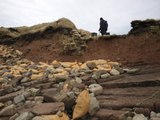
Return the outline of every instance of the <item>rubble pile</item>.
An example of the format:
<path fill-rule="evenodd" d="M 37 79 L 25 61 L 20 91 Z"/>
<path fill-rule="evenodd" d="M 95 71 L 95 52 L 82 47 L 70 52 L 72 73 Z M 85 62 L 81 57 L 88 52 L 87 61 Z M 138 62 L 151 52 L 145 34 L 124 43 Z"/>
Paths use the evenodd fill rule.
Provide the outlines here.
<path fill-rule="evenodd" d="M 71 55 L 82 55 L 84 52 L 87 46 L 87 42 L 91 40 L 91 33 L 87 31 L 76 29 L 71 31 L 72 35 L 70 42 L 65 43 L 63 49 L 63 53 Z"/>
<path fill-rule="evenodd" d="M 129 33 L 130 34 L 135 34 L 139 33 L 148 32 L 159 33 L 160 29 L 160 20 L 148 19 L 143 21 L 139 20 L 135 20 L 131 22 L 131 26 L 132 28 Z"/>
<path fill-rule="evenodd" d="M 113 62 L 101 59 L 88 61 L 84 63 L 76 62 L 61 62 L 56 60 L 49 64 L 41 62 L 35 63 L 26 59 L 18 59 L 22 54 L 21 52 L 5 46 L 0 46 L 1 50 L 1 58 L 5 58 L 6 60 L 1 61 L 0 68 L 0 116 L 2 120 L 6 119 L 11 120 L 20 120 L 24 119 L 29 120 L 33 118 L 33 120 L 68 120 L 69 118 L 76 119 L 88 119 L 96 113 L 100 108 L 98 100 L 97 101 L 96 96 L 101 94 L 103 90 L 103 87 L 97 83 L 98 80 L 107 78 L 111 76 L 118 76 L 126 72 L 131 73 L 138 71 L 138 70 L 123 69 L 119 62 Z M 11 57 L 17 60 L 9 63 L 7 59 Z M 14 59 L 8 59 L 11 61 Z"/>

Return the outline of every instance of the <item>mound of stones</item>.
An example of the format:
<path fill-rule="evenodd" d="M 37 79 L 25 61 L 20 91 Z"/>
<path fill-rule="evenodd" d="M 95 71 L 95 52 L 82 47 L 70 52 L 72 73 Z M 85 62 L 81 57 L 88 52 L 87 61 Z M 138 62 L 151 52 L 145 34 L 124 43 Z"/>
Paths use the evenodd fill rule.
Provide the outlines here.
<path fill-rule="evenodd" d="M 130 34 L 136 34 L 140 33 L 147 32 L 159 33 L 160 29 L 160 20 L 148 19 L 143 21 L 139 20 L 135 20 L 131 22 L 131 26 L 132 28 L 129 33 Z"/>

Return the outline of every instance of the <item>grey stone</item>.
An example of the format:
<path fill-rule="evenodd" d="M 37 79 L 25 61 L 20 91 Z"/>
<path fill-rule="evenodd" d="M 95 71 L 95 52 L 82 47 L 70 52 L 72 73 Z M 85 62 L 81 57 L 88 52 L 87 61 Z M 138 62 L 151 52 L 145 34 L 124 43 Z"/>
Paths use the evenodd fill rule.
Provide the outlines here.
<path fill-rule="evenodd" d="M 89 113 L 92 117 L 99 109 L 100 108 L 98 100 L 96 99 L 97 98 L 92 95 L 90 95 L 90 100 Z"/>
<path fill-rule="evenodd" d="M 21 114 L 19 114 L 21 115 L 14 120 L 30 120 L 35 116 L 30 112 L 25 112 Z"/>
<path fill-rule="evenodd" d="M 102 74 L 101 77 L 102 79 L 106 79 L 106 78 L 110 77 L 110 74 L 106 73 L 107 74 Z"/>
<path fill-rule="evenodd" d="M 89 86 L 89 91 L 95 94 L 96 95 L 98 95 L 102 93 L 103 91 L 103 87 L 101 85 L 97 84 L 92 84 L 90 85 Z"/>
<path fill-rule="evenodd" d="M 21 102 L 24 102 L 25 100 L 25 99 L 24 95 L 18 95 L 20 96 L 16 96 L 14 99 L 14 103 L 17 104 Z"/>
<path fill-rule="evenodd" d="M 75 96 L 74 92 L 67 92 L 67 95 L 71 98 L 75 98 Z"/>
<path fill-rule="evenodd" d="M 4 107 L 4 104 L 2 103 L 0 103 L 0 109 Z"/>
<path fill-rule="evenodd" d="M 77 83 L 82 83 L 82 79 L 78 77 L 76 77 L 75 80 Z"/>
<path fill-rule="evenodd" d="M 16 107 L 13 103 L 12 105 L 6 107 L 0 111 L 0 116 L 11 116 L 15 114 L 17 110 L 16 111 Z"/>
<path fill-rule="evenodd" d="M 30 92 L 32 96 L 35 96 L 39 94 L 40 93 L 40 89 L 32 88 L 27 91 Z"/>
<path fill-rule="evenodd" d="M 140 71 L 140 69 L 138 68 L 135 68 L 131 69 L 122 69 L 125 71 L 129 74 L 134 74 Z"/>
<path fill-rule="evenodd" d="M 42 103 L 44 99 L 44 97 L 42 96 L 37 96 L 34 98 L 35 102 L 40 103 Z"/>
<path fill-rule="evenodd" d="M 20 81 L 23 83 L 30 81 L 31 80 L 27 77 L 25 77 Z"/>
<path fill-rule="evenodd" d="M 111 69 L 110 74 L 114 76 L 120 75 L 120 72 L 119 71 L 115 69 Z"/>

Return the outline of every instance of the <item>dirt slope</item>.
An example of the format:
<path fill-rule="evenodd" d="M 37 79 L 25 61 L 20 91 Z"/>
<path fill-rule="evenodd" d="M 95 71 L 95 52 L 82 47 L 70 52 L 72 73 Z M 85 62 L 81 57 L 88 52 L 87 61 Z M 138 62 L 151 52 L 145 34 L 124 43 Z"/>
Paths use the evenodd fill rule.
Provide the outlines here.
<path fill-rule="evenodd" d="M 96 40 L 97 39 L 88 42 L 86 50 L 83 55 L 79 56 L 74 56 L 61 54 L 61 45 L 58 39 L 58 35 L 54 35 L 48 39 L 46 39 L 48 38 L 35 40 L 28 43 L 29 42 L 19 42 L 13 45 L 15 48 L 23 52 L 26 58 L 30 59 L 37 62 L 40 61 L 46 62 L 50 62 L 54 60 L 69 61 L 75 61 L 75 60 L 79 61 L 83 61 L 102 58 L 100 59 L 108 59 L 121 62 L 125 64 L 130 64 L 134 63 L 139 64 L 144 64 L 149 63 L 160 64 L 160 34 L 146 33 L 138 35 L 120 36 L 114 38 L 110 37 L 100 37 Z"/>

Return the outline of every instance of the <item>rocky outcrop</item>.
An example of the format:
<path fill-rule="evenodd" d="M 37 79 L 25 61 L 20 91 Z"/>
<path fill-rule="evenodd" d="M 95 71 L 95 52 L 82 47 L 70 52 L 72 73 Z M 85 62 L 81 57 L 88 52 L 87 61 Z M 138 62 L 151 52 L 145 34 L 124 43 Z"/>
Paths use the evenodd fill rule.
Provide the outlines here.
<path fill-rule="evenodd" d="M 138 34 L 146 32 L 151 32 L 155 33 L 160 32 L 160 20 L 148 19 L 143 21 L 139 20 L 135 20 L 131 22 L 131 26 L 132 28 L 129 33 L 130 34 Z"/>

